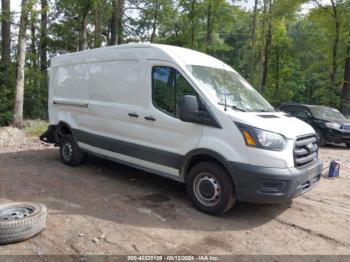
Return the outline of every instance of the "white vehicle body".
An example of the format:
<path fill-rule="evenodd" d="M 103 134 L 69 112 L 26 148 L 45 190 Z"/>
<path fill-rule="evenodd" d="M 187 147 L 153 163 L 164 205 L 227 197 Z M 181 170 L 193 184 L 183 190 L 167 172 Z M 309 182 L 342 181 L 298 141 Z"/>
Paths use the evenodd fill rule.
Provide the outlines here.
<path fill-rule="evenodd" d="M 275 202 L 296 196 L 312 186 L 319 177 L 321 170 L 321 161 L 316 157 L 304 167 L 296 167 L 295 148 L 297 139 L 304 138 L 314 144 L 315 132 L 311 126 L 282 112 L 242 112 L 217 103 L 200 81 L 192 73 L 188 66 L 202 66 L 236 72 L 231 68 L 213 57 L 191 50 L 172 46 L 148 44 L 129 44 L 97 49 L 59 56 L 52 59 L 49 74 L 49 125 L 57 127 L 64 125 L 71 130 L 81 150 L 152 172 L 180 181 L 186 181 L 186 173 L 192 159 L 197 156 L 214 158 L 227 168 L 235 185 L 238 200 L 258 202 Z M 175 69 L 195 91 L 211 117 L 211 124 L 186 122 L 159 109 L 155 104 L 152 84 L 154 80 L 152 70 L 156 68 L 166 68 Z M 285 142 L 282 150 L 276 151 L 248 146 L 237 123 L 279 134 L 284 137 Z M 271 188 L 260 181 L 287 181 L 276 188 Z"/>

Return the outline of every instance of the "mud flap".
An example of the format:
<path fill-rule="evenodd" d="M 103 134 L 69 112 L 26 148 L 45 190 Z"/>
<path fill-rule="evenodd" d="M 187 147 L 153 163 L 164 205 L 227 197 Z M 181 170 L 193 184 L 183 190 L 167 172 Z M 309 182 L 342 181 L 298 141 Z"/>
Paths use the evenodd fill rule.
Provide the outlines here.
<path fill-rule="evenodd" d="M 47 131 L 40 136 L 40 140 L 47 143 L 54 143 L 56 144 L 58 140 L 56 136 L 56 126 L 54 125 L 50 125 L 52 126 L 49 126 Z"/>

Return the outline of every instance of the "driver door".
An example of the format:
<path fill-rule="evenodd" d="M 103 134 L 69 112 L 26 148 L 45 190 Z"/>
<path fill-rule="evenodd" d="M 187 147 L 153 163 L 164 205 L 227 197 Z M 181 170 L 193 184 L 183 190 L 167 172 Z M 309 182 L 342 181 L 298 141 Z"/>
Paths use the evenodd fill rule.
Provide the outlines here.
<path fill-rule="evenodd" d="M 202 133 L 203 125 L 181 121 L 178 117 L 180 102 L 183 95 L 197 95 L 189 80 L 181 70 L 176 65 L 162 61 L 152 60 L 148 61 L 145 87 L 149 91 L 145 94 L 148 102 L 145 108 L 143 119 L 144 123 L 143 135 L 144 143 L 146 146 L 162 152 L 156 160 L 168 174 L 179 176 L 179 171 L 181 167 L 182 160 L 186 153 L 197 147 Z"/>

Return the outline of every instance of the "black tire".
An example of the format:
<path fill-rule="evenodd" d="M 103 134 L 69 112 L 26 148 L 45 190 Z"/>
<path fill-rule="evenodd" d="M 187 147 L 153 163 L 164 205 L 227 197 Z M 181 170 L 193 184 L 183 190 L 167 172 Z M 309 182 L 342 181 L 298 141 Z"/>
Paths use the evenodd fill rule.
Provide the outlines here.
<path fill-rule="evenodd" d="M 316 136 L 318 145 L 320 146 L 324 146 L 326 145 L 326 141 L 321 131 L 319 130 L 315 130 L 316 132 Z"/>
<path fill-rule="evenodd" d="M 217 163 L 208 161 L 209 162 L 202 162 L 196 165 L 189 171 L 186 182 L 187 194 L 197 209 L 202 212 L 212 215 L 216 215 L 224 213 L 231 209 L 235 205 L 236 199 L 233 183 L 227 172 L 219 165 Z"/>
<path fill-rule="evenodd" d="M 35 236 L 46 228 L 47 210 L 43 204 L 37 203 L 33 203 L 20 202 L 16 203 L 9 203 L 0 205 L 0 245 L 8 244 L 26 240 Z"/>
<path fill-rule="evenodd" d="M 60 144 L 60 153 L 61 161 L 65 164 L 71 166 L 76 166 L 80 164 L 84 161 L 85 157 L 85 155 L 79 148 L 73 136 L 73 135 L 68 134 L 70 135 L 66 135 L 61 139 Z"/>
<path fill-rule="evenodd" d="M 346 143 L 346 145 L 349 149 L 350 147 L 350 143 Z"/>

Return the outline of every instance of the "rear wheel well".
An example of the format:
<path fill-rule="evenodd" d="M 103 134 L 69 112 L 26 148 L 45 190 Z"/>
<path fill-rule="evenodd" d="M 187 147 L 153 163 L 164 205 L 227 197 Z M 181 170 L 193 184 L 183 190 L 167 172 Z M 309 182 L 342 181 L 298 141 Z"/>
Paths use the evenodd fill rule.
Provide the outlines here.
<path fill-rule="evenodd" d="M 70 127 L 66 123 L 62 123 L 62 121 L 57 127 L 57 132 L 56 130 L 58 140 L 61 141 L 62 138 L 67 135 L 71 134 L 71 135 L 73 134 Z"/>

